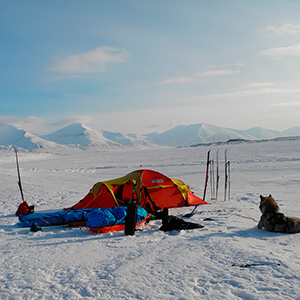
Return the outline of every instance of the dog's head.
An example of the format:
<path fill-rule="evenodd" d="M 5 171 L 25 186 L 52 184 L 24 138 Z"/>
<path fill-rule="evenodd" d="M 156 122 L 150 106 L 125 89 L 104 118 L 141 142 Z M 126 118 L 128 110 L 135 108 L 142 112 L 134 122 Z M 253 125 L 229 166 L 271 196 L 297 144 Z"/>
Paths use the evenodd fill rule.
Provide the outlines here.
<path fill-rule="evenodd" d="M 277 213 L 279 211 L 279 207 L 276 203 L 274 199 L 271 194 L 267 197 L 263 197 L 265 196 L 260 195 L 260 199 L 261 199 L 259 207 L 261 211 L 263 214 L 267 212 L 270 213 Z"/>

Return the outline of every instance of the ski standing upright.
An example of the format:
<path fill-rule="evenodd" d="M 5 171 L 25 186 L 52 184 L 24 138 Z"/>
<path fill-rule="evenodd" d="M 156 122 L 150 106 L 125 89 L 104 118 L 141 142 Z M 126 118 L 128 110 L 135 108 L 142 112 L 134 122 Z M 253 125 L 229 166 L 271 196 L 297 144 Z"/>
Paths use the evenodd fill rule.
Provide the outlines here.
<path fill-rule="evenodd" d="M 224 197 L 224 201 L 229 200 L 230 200 L 230 161 L 228 161 L 227 156 L 227 148 L 225 151 L 225 186 Z"/>
<path fill-rule="evenodd" d="M 220 177 L 219 174 L 219 150 L 217 150 L 216 155 L 216 200 L 218 200 L 218 196 L 219 182 Z"/>

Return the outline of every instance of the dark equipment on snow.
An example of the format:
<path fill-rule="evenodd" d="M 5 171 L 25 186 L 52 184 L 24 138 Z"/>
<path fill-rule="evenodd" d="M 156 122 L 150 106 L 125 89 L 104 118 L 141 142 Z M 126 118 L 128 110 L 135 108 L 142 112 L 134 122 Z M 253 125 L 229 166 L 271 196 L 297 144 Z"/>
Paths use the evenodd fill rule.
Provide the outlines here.
<path fill-rule="evenodd" d="M 192 229 L 203 228 L 204 226 L 200 224 L 197 223 L 187 222 L 183 220 L 178 217 L 174 216 L 168 214 L 168 209 L 166 208 L 164 208 L 161 216 L 162 218 L 162 226 L 158 229 L 165 232 L 167 231 L 178 230 L 187 230 Z"/>
<path fill-rule="evenodd" d="M 27 215 L 33 213 L 34 211 L 34 206 L 29 206 L 27 202 L 25 201 L 21 203 L 18 208 L 15 214 L 17 216 L 23 215 Z"/>
<path fill-rule="evenodd" d="M 30 231 L 35 232 L 42 231 L 42 230 L 41 226 L 37 223 L 33 223 L 30 229 Z"/>
<path fill-rule="evenodd" d="M 132 197 L 128 204 L 127 213 L 127 215 L 125 219 L 125 229 L 124 231 L 125 235 L 133 235 L 135 234 L 135 230 L 137 213 L 137 202 L 135 198 L 134 197 L 135 192 L 136 182 L 135 180 L 132 180 Z"/>
<path fill-rule="evenodd" d="M 236 266 L 241 268 L 245 268 L 254 266 L 269 265 L 274 265 L 281 266 L 281 264 L 279 263 L 275 263 L 269 262 L 271 263 L 256 263 L 242 264 L 238 265 L 240 264 L 233 264 L 230 266 Z"/>

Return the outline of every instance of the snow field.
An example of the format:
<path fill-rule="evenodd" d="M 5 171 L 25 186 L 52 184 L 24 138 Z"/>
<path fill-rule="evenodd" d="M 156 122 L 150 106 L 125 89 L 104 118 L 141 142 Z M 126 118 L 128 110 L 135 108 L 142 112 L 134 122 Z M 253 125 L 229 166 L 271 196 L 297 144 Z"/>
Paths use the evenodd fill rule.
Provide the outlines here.
<path fill-rule="evenodd" d="M 203 229 L 165 233 L 158 230 L 162 221 L 152 221 L 133 236 L 125 236 L 122 231 L 99 235 L 91 232 L 86 228 L 44 227 L 42 232 L 31 233 L 28 228 L 22 228 L 14 214 L 21 199 L 17 184 L 17 176 L 13 152 L 0 152 L 0 201 L 1 205 L 0 224 L 1 255 L 0 274 L 0 299 L 203 299 L 300 299 L 299 277 L 300 261 L 299 254 L 300 234 L 287 235 L 258 230 L 255 220 L 259 220 L 259 195 L 272 194 L 280 206 L 280 211 L 286 214 L 300 217 L 299 193 L 300 171 L 300 141 L 283 141 L 245 144 L 235 144 L 216 147 L 179 148 L 121 151 L 77 151 L 67 155 L 23 152 L 19 154 L 22 182 L 26 200 L 35 206 L 36 211 L 67 207 L 79 201 L 96 182 L 119 177 L 140 168 L 154 169 L 168 176 L 183 180 L 197 195 L 202 196 L 205 173 L 207 151 L 211 148 L 211 158 L 215 158 L 216 152 L 219 148 L 220 172 L 220 188 L 218 201 L 210 200 L 210 185 L 207 191 L 208 205 L 199 206 L 193 216 L 187 220 L 205 225 Z M 223 201 L 224 179 L 224 149 L 228 148 L 228 158 L 231 162 L 231 201 Z M 170 210 L 172 215 L 183 215 L 191 211 L 191 207 Z"/>

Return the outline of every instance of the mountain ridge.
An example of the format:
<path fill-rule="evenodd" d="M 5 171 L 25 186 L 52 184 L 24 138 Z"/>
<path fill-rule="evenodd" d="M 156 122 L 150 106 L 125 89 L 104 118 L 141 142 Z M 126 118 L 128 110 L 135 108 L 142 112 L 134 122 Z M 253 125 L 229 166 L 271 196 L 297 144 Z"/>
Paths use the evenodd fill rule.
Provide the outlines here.
<path fill-rule="evenodd" d="M 106 147 L 120 147 L 144 145 L 148 146 L 149 142 L 144 139 L 143 137 L 131 136 L 120 133 L 118 133 L 91 128 L 81 123 L 73 123 L 61 129 L 50 134 L 41 136 L 42 138 L 59 144 L 70 145 L 76 145 L 80 147 L 89 147 L 93 146 Z"/>
<path fill-rule="evenodd" d="M 300 136 L 300 127 L 293 127 L 284 131 L 271 130 L 260 127 L 255 127 L 245 130 L 240 130 L 217 126 L 215 125 L 203 123 L 187 125 L 179 125 L 169 130 L 159 134 L 157 133 L 152 133 L 145 135 L 150 142 L 166 146 L 189 146 L 204 143 L 202 144 L 221 142 L 225 142 L 232 139 L 247 140 L 261 140 L 272 139 L 281 137 L 296 136 Z"/>
<path fill-rule="evenodd" d="M 270 130 L 262 127 L 255 127 L 245 130 L 240 130 L 223 127 L 205 123 L 186 125 L 179 125 L 171 129 L 161 133 L 153 133 L 142 135 L 128 134 L 124 134 L 117 132 L 113 132 L 91 128 L 81 123 L 73 123 L 47 135 L 38 136 L 22 129 L 18 129 L 12 125 L 0 123 L 0 141 L 1 149 L 6 148 L 12 145 L 31 151 L 35 149 L 45 149 L 63 147 L 64 149 L 73 148 L 85 149 L 90 148 L 106 149 L 125 148 L 135 148 L 157 146 L 166 146 L 170 147 L 191 146 L 199 144 L 204 144 L 220 142 L 225 142 L 229 140 L 265 140 L 293 136 L 300 136 L 300 127 L 293 127 L 283 131 Z"/>

